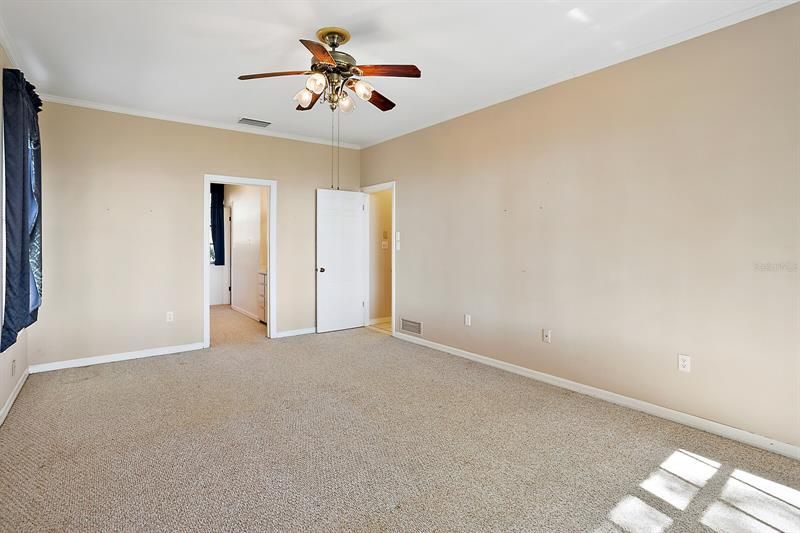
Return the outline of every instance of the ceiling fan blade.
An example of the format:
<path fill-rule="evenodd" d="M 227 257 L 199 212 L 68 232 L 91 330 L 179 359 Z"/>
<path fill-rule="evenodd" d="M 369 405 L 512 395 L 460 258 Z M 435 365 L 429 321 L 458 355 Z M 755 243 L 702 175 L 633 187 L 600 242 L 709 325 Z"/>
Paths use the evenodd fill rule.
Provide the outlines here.
<path fill-rule="evenodd" d="M 304 111 L 309 110 L 314 107 L 314 106 L 321 96 L 321 92 L 320 94 L 312 93 L 313 94 L 312 99 L 308 106 L 309 107 L 303 107 L 299 105 L 295 109 L 299 111 Z"/>
<path fill-rule="evenodd" d="M 312 54 L 318 62 L 334 66 L 336 66 L 336 62 L 333 58 L 328 50 L 320 43 L 310 40 L 300 39 L 300 41 Z"/>
<path fill-rule="evenodd" d="M 273 77 L 284 76 L 301 75 L 310 73 L 307 71 L 285 71 L 283 72 L 273 72 L 254 74 L 242 75 L 237 78 L 240 80 L 248 80 L 253 79 Z"/>
<path fill-rule="evenodd" d="M 359 65 L 355 68 L 360 72 L 362 76 L 374 76 L 397 77 L 421 78 L 421 71 L 414 65 Z"/>
<path fill-rule="evenodd" d="M 381 94 L 377 91 L 373 90 L 371 98 L 370 97 L 369 102 L 378 108 L 382 111 L 388 111 L 394 108 L 396 104 Z"/>

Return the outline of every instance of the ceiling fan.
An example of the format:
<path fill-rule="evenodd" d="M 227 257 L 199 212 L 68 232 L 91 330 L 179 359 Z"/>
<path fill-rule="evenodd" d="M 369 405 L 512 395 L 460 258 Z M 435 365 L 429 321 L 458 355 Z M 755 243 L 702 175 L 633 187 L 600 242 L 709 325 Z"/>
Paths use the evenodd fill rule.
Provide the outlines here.
<path fill-rule="evenodd" d="M 421 78 L 421 71 L 415 65 L 358 65 L 354 57 L 336 49 L 351 39 L 349 31 L 336 27 L 320 28 L 316 35 L 319 42 L 303 39 L 299 41 L 313 54 L 310 70 L 276 72 L 242 75 L 238 79 L 245 80 L 283 76 L 308 75 L 305 88 L 301 90 L 293 97 L 298 104 L 296 110 L 303 111 L 313 108 L 320 98 L 327 102 L 332 112 L 338 108 L 343 112 L 351 112 L 356 106 L 346 89 L 350 89 L 361 99 L 369 102 L 382 111 L 390 111 L 396 104 L 375 90 L 371 84 L 360 78 L 375 76 Z M 329 50 L 321 43 L 328 44 Z"/>

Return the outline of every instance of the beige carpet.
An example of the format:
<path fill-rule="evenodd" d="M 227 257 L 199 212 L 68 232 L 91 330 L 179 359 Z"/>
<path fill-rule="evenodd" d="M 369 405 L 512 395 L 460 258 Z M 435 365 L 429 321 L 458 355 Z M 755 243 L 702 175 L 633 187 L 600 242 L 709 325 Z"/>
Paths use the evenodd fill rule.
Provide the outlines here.
<path fill-rule="evenodd" d="M 370 530 L 683 531 L 800 531 L 800 463 L 630 410 L 421 347 L 366 329 L 265 341 L 259 325 L 222 307 L 214 310 L 214 349 L 35 375 L 30 377 L 0 432 L 0 531 Z"/>

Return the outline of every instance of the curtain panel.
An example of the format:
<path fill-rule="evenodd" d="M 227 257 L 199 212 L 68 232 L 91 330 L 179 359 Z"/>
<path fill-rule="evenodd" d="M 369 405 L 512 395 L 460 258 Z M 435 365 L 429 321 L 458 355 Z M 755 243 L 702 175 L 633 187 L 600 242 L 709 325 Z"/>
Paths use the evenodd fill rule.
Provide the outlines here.
<path fill-rule="evenodd" d="M 214 265 L 225 265 L 224 221 L 224 184 L 212 183 L 210 186 L 211 200 L 210 214 L 212 239 L 214 250 Z"/>
<path fill-rule="evenodd" d="M 3 69 L 3 143 L 5 163 L 5 188 L 4 193 L 6 214 L 5 237 L 6 271 L 4 308 L 0 351 L 4 351 L 16 342 L 18 332 L 36 321 L 42 298 L 41 165 L 41 148 L 38 121 L 38 116 L 42 103 L 33 86 L 26 81 L 21 71 L 13 69 Z"/>

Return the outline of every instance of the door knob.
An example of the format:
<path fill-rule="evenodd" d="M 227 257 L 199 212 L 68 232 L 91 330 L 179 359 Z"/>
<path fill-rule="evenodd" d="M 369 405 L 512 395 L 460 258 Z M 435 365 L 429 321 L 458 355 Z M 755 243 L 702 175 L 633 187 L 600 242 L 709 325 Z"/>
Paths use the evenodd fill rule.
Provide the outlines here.
<path fill-rule="evenodd" d="M 325 272 L 325 268 L 324 267 L 320 267 L 319 270 L 320 273 L 324 273 Z"/>

